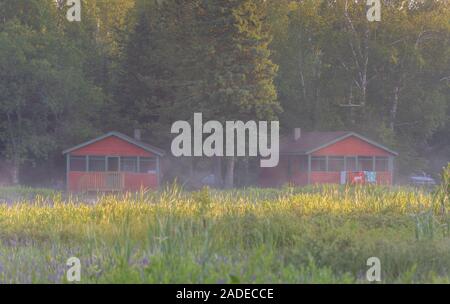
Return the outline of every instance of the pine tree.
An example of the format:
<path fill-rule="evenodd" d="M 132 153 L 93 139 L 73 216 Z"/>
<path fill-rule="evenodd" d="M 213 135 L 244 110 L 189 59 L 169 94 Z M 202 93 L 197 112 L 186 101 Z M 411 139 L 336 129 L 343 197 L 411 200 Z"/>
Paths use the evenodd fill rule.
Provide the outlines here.
<path fill-rule="evenodd" d="M 196 1 L 174 1 L 152 2 L 142 0 L 138 2 L 134 11 L 135 24 L 124 49 L 124 55 L 119 83 L 117 87 L 116 97 L 117 113 L 121 113 L 124 129 L 137 128 L 143 129 L 148 137 L 152 137 L 154 142 L 163 146 L 167 146 L 170 133 L 170 125 L 175 121 L 192 117 L 192 110 L 199 110 L 200 102 L 198 84 L 202 80 L 201 73 L 197 70 L 199 58 L 198 50 L 196 49 L 195 32 L 192 28 L 193 24 L 192 13 Z"/>
<path fill-rule="evenodd" d="M 278 67 L 271 60 L 271 53 L 268 47 L 271 40 L 269 32 L 264 23 L 265 13 L 265 5 L 263 0 L 232 0 L 228 1 L 214 0 L 203 1 L 201 9 L 205 10 L 200 19 L 201 27 L 203 31 L 202 35 L 207 51 L 206 63 L 207 99 L 211 117 L 222 122 L 226 120 L 273 119 L 281 109 L 277 100 L 277 95 L 273 81 Z M 233 181 L 235 161 L 235 157 L 229 157 L 226 167 L 225 188 L 233 187 Z"/>

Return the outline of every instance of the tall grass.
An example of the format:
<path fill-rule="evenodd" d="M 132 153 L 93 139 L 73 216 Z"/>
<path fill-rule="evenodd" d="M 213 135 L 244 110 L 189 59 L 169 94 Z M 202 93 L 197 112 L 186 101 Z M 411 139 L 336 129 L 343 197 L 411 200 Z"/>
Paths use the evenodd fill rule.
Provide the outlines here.
<path fill-rule="evenodd" d="M 63 198 L 60 194 L 40 195 L 8 205 L 0 205 L 0 283 L 52 282 L 65 283 L 66 260 L 73 255 L 81 259 L 82 265 L 82 283 L 116 283 L 120 282 L 169 283 L 351 283 L 365 283 L 366 260 L 374 255 L 380 258 L 383 282 L 448 282 L 450 278 L 450 241 L 448 230 L 449 217 L 443 209 L 448 203 L 448 194 L 441 189 L 434 193 L 403 188 L 388 189 L 381 187 L 322 187 L 270 189 L 250 189 L 227 191 L 213 191 L 206 189 L 191 193 L 185 192 L 176 185 L 159 192 L 100 196 L 96 204 L 85 204 L 80 197 Z"/>

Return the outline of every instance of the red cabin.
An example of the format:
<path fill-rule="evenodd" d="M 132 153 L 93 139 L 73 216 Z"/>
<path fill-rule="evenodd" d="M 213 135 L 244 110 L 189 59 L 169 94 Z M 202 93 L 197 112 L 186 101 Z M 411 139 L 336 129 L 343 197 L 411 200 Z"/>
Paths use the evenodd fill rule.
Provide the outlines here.
<path fill-rule="evenodd" d="M 160 158 L 164 155 L 164 151 L 141 141 L 138 131 L 134 136 L 138 138 L 133 138 L 118 132 L 111 132 L 104 135 L 66 150 L 62 153 L 66 155 L 67 169 L 67 190 L 73 192 L 106 191 L 138 191 L 141 189 L 151 188 L 155 189 L 159 187 L 160 183 Z"/>
<path fill-rule="evenodd" d="M 278 166 L 271 168 L 261 168 L 259 179 L 260 186 L 267 187 L 279 186 L 289 183 L 296 185 L 321 184 L 329 183 L 340 184 L 362 184 L 369 183 L 389 185 L 393 184 L 393 177 L 394 159 L 398 154 L 384 146 L 353 132 L 303 132 L 297 127 L 292 137 L 281 140 L 280 145 L 280 160 Z"/>

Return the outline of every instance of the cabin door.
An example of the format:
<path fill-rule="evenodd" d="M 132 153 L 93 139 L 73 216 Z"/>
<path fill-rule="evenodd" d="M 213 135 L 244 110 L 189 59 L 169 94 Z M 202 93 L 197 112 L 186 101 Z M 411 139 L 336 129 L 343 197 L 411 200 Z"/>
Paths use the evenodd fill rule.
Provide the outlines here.
<path fill-rule="evenodd" d="M 119 157 L 107 157 L 107 171 L 110 172 L 118 172 L 119 170 Z"/>
<path fill-rule="evenodd" d="M 120 173 L 119 157 L 107 157 L 107 167 L 106 184 L 107 189 L 112 190 L 121 190 L 123 185 L 123 177 Z"/>
<path fill-rule="evenodd" d="M 356 171 L 358 170 L 357 163 L 357 158 L 354 156 L 349 156 L 345 158 L 346 167 L 345 170 L 348 171 L 353 172 L 351 171 Z"/>

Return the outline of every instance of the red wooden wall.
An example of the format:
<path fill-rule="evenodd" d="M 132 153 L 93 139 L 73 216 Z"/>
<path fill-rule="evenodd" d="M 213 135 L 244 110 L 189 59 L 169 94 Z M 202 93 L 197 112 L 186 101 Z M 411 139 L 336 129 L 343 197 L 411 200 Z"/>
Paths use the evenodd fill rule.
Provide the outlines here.
<path fill-rule="evenodd" d="M 263 187 L 273 187 L 280 186 L 284 184 L 291 183 L 298 185 L 308 185 L 308 176 L 307 169 L 304 171 L 300 171 L 300 157 L 308 157 L 306 156 L 290 156 L 291 175 L 289 178 L 287 155 L 281 155 L 279 165 L 273 168 L 261 168 L 259 178 L 259 184 Z M 392 156 L 392 154 L 365 141 L 353 136 L 351 136 L 314 152 L 310 155 L 315 156 L 387 156 Z M 311 172 L 310 179 L 310 184 L 318 184 L 331 183 L 340 184 L 340 172 Z M 377 184 L 382 184 L 387 185 L 392 184 L 393 177 L 391 172 L 377 172 Z"/>
<path fill-rule="evenodd" d="M 339 184 L 340 182 L 340 172 L 311 172 L 311 178 L 310 183 L 313 184 Z M 376 175 L 377 184 L 382 185 L 391 185 L 392 183 L 392 174 L 389 172 L 377 172 Z M 305 183 L 299 183 L 297 184 L 302 185 L 307 184 Z"/>
<path fill-rule="evenodd" d="M 78 156 L 113 156 L 144 157 L 159 157 L 137 146 L 115 136 L 110 136 L 103 139 L 73 151 L 69 153 L 69 155 Z M 120 172 L 124 175 L 124 191 L 138 191 L 142 188 L 150 188 L 154 189 L 158 188 L 158 178 L 157 173 Z M 80 181 L 82 177 L 91 173 L 92 172 L 74 172 L 72 171 L 67 173 L 67 190 L 76 192 L 80 190 Z"/>
<path fill-rule="evenodd" d="M 159 185 L 158 186 L 158 181 L 157 174 L 153 173 L 147 174 L 141 173 L 123 172 L 124 176 L 125 185 L 123 190 L 133 192 L 140 191 L 142 188 L 147 189 L 157 189 Z M 68 177 L 69 178 L 68 185 L 68 190 L 72 192 L 78 192 L 83 191 L 81 184 L 82 177 L 88 174 L 95 173 L 93 172 L 69 172 Z"/>
<path fill-rule="evenodd" d="M 313 156 L 327 156 L 325 155 L 334 156 L 332 155 L 341 156 L 356 156 L 354 155 L 363 156 L 388 156 L 392 155 L 388 152 L 356 137 L 352 136 L 337 142 L 324 148 L 312 153 Z"/>
<path fill-rule="evenodd" d="M 76 150 L 70 153 L 71 155 L 82 156 L 86 155 L 109 156 L 132 156 L 151 157 L 155 155 L 139 147 L 119 138 L 114 136 L 111 136 Z"/>

